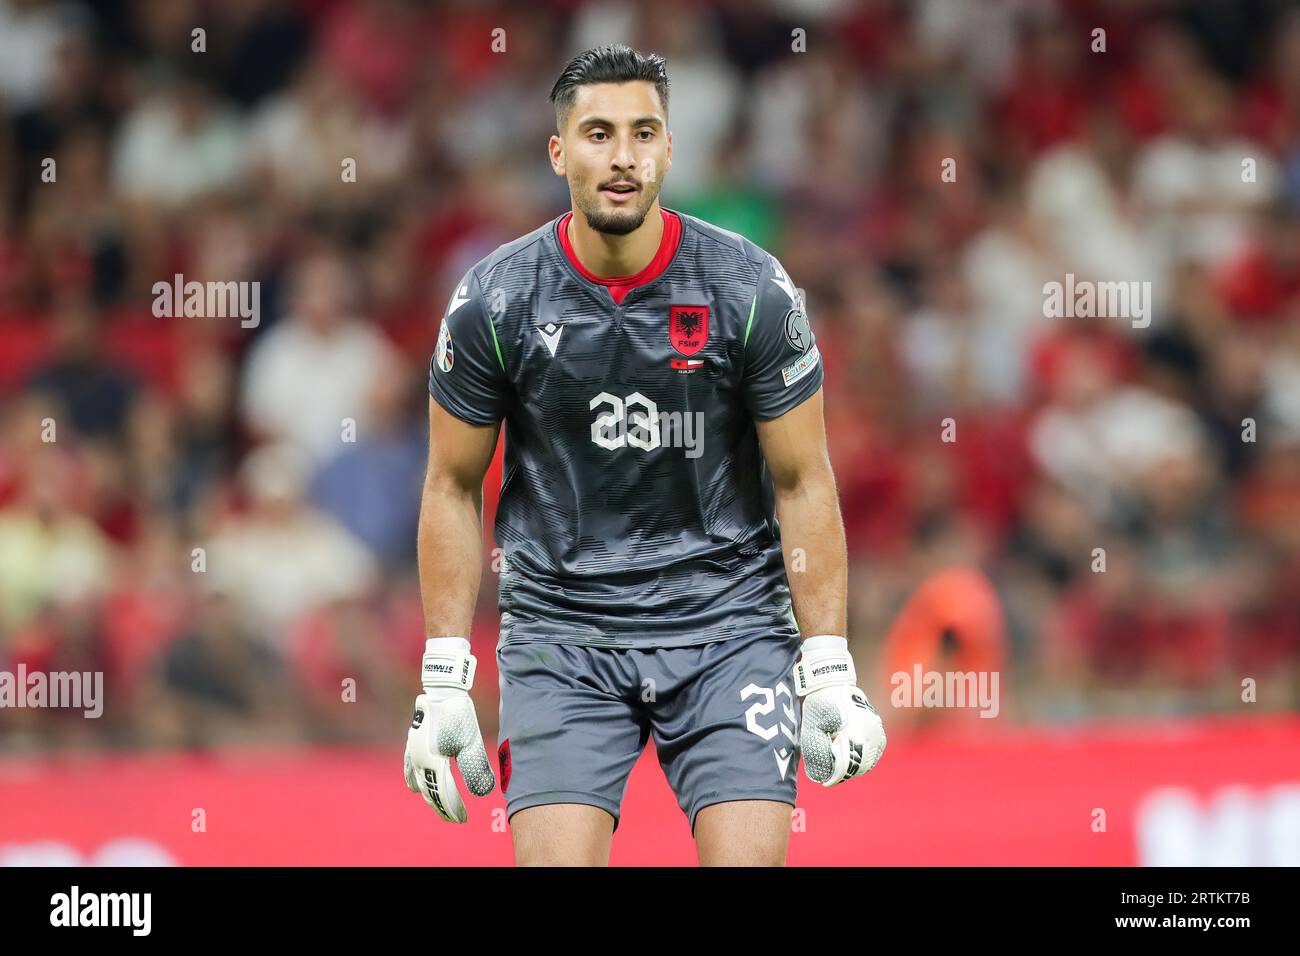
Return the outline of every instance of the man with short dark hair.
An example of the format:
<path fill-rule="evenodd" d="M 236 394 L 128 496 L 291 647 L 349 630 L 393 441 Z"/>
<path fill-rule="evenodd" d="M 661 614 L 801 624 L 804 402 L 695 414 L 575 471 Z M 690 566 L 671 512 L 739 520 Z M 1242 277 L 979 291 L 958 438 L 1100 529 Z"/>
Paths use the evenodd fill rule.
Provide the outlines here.
<path fill-rule="evenodd" d="M 846 546 L 823 428 L 820 356 L 799 294 L 777 259 L 738 235 L 660 205 L 659 193 L 674 150 L 667 122 L 669 85 L 664 58 L 612 45 L 584 52 L 569 63 L 552 90 L 558 130 L 548 143 L 552 168 L 569 182 L 573 211 L 494 251 L 470 270 L 450 297 L 430 368 L 430 449 L 420 525 L 419 560 L 428 641 L 405 760 L 406 782 L 446 819 L 464 823 L 467 814 L 449 769 L 453 757 L 473 794 L 487 794 L 495 782 L 468 693 L 475 664 L 467 639 L 481 571 L 481 486 L 503 420 L 506 424 L 505 472 L 495 529 L 504 557 L 501 579 L 499 764 L 519 864 L 606 864 L 629 772 L 649 738 L 694 833 L 701 864 L 779 865 L 785 862 L 800 751 L 810 778 L 828 786 L 867 773 L 885 750 L 883 726 L 858 684 L 846 645 Z"/>

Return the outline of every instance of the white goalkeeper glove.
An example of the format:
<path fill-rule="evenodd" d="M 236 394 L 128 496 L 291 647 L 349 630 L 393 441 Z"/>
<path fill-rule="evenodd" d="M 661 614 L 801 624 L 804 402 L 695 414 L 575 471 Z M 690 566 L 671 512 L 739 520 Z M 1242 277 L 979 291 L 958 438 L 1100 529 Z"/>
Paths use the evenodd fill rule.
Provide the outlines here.
<path fill-rule="evenodd" d="M 806 774 L 813 781 L 829 787 L 869 772 L 882 756 L 887 742 L 882 721 L 857 683 L 855 670 L 844 636 L 814 636 L 803 641 L 801 659 L 793 666 L 792 677 L 798 696 L 803 698 L 799 740 Z"/>
<path fill-rule="evenodd" d="M 491 792 L 495 783 L 472 701 L 467 693 L 473 682 L 476 659 L 470 652 L 470 642 L 463 638 L 427 638 L 422 668 L 423 695 L 418 696 L 408 735 L 404 758 L 405 779 L 409 789 L 422 795 L 428 805 L 434 808 L 442 819 L 458 823 L 466 823 L 467 811 L 451 771 L 451 758 L 455 759 L 461 774 L 472 793 L 481 797 Z"/>

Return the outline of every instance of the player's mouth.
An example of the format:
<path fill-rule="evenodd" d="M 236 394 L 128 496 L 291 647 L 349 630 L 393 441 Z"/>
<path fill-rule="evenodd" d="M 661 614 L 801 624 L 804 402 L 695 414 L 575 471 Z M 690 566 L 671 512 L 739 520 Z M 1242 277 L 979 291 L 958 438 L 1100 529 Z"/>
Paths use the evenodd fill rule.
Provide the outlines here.
<path fill-rule="evenodd" d="M 600 192 L 613 202 L 620 204 L 628 202 L 640 189 L 632 183 L 617 182 L 601 188 Z"/>

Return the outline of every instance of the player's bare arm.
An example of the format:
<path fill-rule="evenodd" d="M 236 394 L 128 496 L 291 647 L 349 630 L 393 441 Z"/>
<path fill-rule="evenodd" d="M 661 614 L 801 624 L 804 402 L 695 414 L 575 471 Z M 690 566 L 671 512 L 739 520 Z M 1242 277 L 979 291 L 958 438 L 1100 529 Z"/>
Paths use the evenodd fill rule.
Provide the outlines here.
<path fill-rule="evenodd" d="M 815 781 L 828 787 L 871 771 L 887 745 L 882 723 L 858 683 L 846 636 L 846 546 L 833 474 L 826 446 L 820 387 L 811 397 L 776 419 L 755 422 L 760 444 L 771 477 L 794 613 L 804 639 L 800 659 L 792 674 L 797 694 L 805 699 L 799 734 L 806 772 Z"/>
<path fill-rule="evenodd" d="M 763 457 L 772 476 L 775 501 L 795 616 L 803 635 L 846 635 L 847 570 L 846 545 L 835 482 L 826 445 L 821 389 L 800 405 L 776 419 L 755 422 Z"/>
<path fill-rule="evenodd" d="M 404 758 L 405 782 L 447 821 L 464 823 L 468 815 L 449 766 L 454 758 L 471 792 L 481 796 L 493 790 L 494 780 L 469 692 L 476 667 L 468 638 L 481 575 L 482 551 L 482 482 L 496 445 L 499 425 L 476 425 L 456 419 L 430 398 L 429 456 L 423 490 L 417 543 L 420 581 L 427 641 L 420 674 L 424 692 L 417 699 Z"/>
<path fill-rule="evenodd" d="M 482 555 L 482 484 L 498 440 L 499 426 L 476 426 L 457 419 L 430 398 L 429 403 L 429 455 L 421 502 L 417 548 L 426 637 L 461 637 L 468 635 L 481 577 Z"/>

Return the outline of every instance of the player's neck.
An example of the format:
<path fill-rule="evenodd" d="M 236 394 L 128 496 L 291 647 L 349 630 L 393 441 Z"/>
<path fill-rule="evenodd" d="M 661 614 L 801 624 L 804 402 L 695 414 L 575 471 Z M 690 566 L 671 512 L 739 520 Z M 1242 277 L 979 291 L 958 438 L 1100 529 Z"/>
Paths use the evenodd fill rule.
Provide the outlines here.
<path fill-rule="evenodd" d="M 584 216 L 576 212 L 568 220 L 568 239 L 578 260 L 588 272 L 603 279 L 635 276 L 647 267 L 654 258 L 662 241 L 664 222 L 657 198 L 648 211 L 642 224 L 634 231 L 625 235 L 613 235 L 599 232 L 591 228 Z"/>

